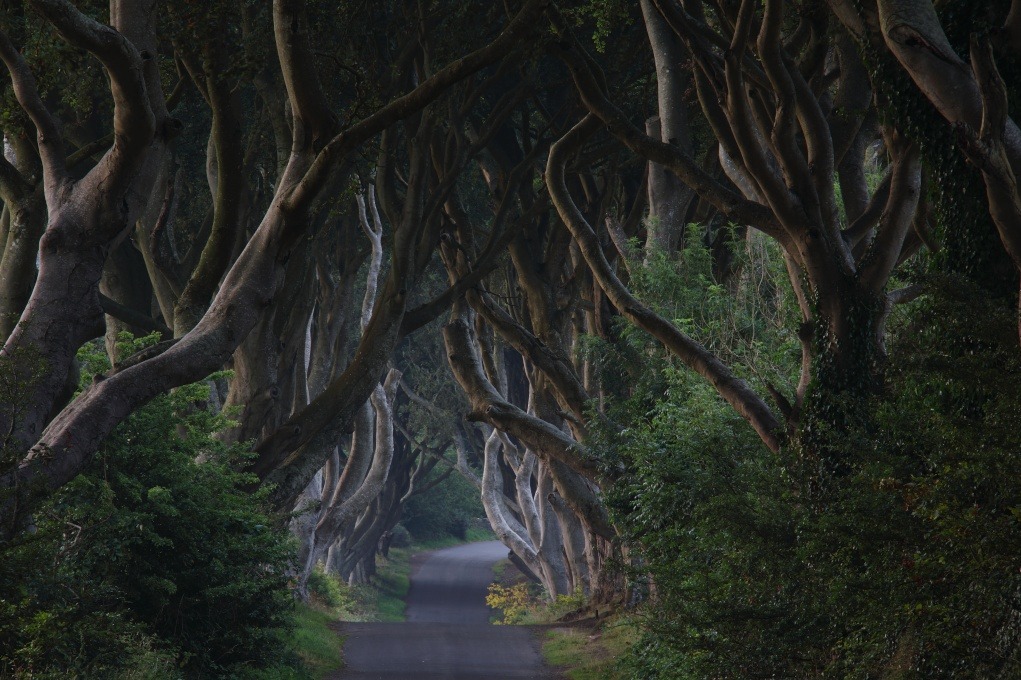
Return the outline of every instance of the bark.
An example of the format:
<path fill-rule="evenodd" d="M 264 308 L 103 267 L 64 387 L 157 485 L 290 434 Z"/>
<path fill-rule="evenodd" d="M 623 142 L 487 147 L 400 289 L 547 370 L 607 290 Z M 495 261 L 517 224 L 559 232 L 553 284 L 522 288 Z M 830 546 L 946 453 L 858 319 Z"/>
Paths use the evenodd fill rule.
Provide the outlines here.
<path fill-rule="evenodd" d="M 486 440 L 482 484 L 482 503 L 491 527 L 499 539 L 535 574 L 543 573 L 537 550 L 524 527 L 513 518 L 503 499 L 503 481 L 499 465 L 499 451 L 501 444 L 495 429 Z"/>
<path fill-rule="evenodd" d="M 175 335 L 179 337 L 192 328 L 205 311 L 223 275 L 228 268 L 242 227 L 242 203 L 246 196 L 244 165 L 243 131 L 240 93 L 237 85 L 226 80 L 228 62 L 225 43 L 213 43 L 203 48 L 202 72 L 193 76 L 201 79 L 212 114 L 207 165 L 214 171 L 210 173 L 210 188 L 213 198 L 213 217 L 210 234 L 205 241 L 198 261 L 175 306 L 174 317 Z"/>
<path fill-rule="evenodd" d="M 983 100 L 978 83 L 972 70 L 956 53 L 949 43 L 930 0 L 880 0 L 877 4 L 882 36 L 887 46 L 920 90 L 951 124 L 963 123 L 976 130 L 980 127 L 983 114 Z M 1021 131 L 1011 119 L 1006 118 L 1002 132 L 1004 151 L 1013 168 L 1021 167 Z"/>
<path fill-rule="evenodd" d="M 125 240 L 113 252 L 107 260 L 100 284 L 101 295 L 121 305 L 128 314 L 111 314 L 109 310 L 110 306 L 101 296 L 100 304 L 107 316 L 105 324 L 106 328 L 105 342 L 108 355 L 112 364 L 126 357 L 117 356 L 116 347 L 119 332 L 126 331 L 138 336 L 148 334 L 152 329 L 152 325 L 145 327 L 139 324 L 144 320 L 148 320 L 153 293 L 143 259 L 140 254 L 129 241 Z M 140 318 L 137 324 L 125 318 L 134 312 Z"/>
<path fill-rule="evenodd" d="M 585 595 L 589 595 L 591 591 L 590 572 L 590 561 L 587 554 L 589 548 L 584 525 L 579 520 L 577 516 L 558 494 L 552 493 L 547 495 L 547 499 L 551 507 L 556 514 L 561 532 L 561 537 L 566 563 L 570 571 L 570 579 L 572 586 L 571 592 L 579 591 Z"/>
<path fill-rule="evenodd" d="M 653 139 L 679 147 L 684 154 L 691 156 L 693 152 L 687 108 L 684 96 L 690 82 L 690 72 L 683 68 L 684 49 L 650 0 L 641 0 L 640 5 L 655 62 L 657 78 L 657 115 L 647 122 L 646 134 Z M 681 241 L 685 229 L 689 207 L 695 195 L 676 175 L 660 164 L 651 161 L 648 171 L 648 196 L 649 208 L 646 249 L 650 253 L 655 250 L 669 253 L 674 251 Z"/>
<path fill-rule="evenodd" d="M 916 167 L 906 159 L 897 191 L 883 200 L 874 200 L 845 232 L 841 231 L 832 176 L 865 123 L 856 111 L 846 122 L 834 115 L 826 94 L 831 78 L 826 69 L 826 14 L 812 19 L 811 30 L 784 36 L 790 6 L 778 0 L 767 0 L 762 10 L 753 0 L 743 0 L 737 7 L 713 7 L 716 17 L 704 17 L 701 2 L 678 7 L 674 2 L 655 2 L 661 15 L 691 55 L 699 101 L 719 141 L 722 168 L 742 190 L 743 198 L 707 174 L 690 156 L 639 131 L 612 101 L 604 78 L 573 37 L 563 17 L 551 10 L 551 17 L 562 42 L 556 52 L 569 68 L 581 101 L 596 121 L 583 122 L 551 149 L 546 181 L 555 205 L 577 241 L 601 288 L 624 315 L 653 334 L 684 362 L 709 380 L 730 404 L 749 421 L 769 447 L 776 450 L 785 435 L 766 403 L 740 381 L 733 381 L 727 368 L 635 302 L 601 254 L 597 237 L 574 202 L 565 179 L 566 161 L 584 139 L 602 126 L 638 155 L 669 168 L 705 200 L 734 220 L 754 227 L 781 244 L 795 290 L 807 283 L 799 298 L 804 316 L 802 339 L 806 361 L 795 402 L 772 390 L 791 433 L 797 431 L 800 401 L 810 379 L 825 368 L 824 382 L 838 391 L 874 389 L 882 351 L 881 339 L 875 335 L 884 306 L 885 289 L 894 267 L 918 247 L 909 232 L 918 209 Z M 843 104 L 858 105 L 867 99 L 859 61 L 845 49 L 846 87 L 838 93 Z M 857 37 L 873 19 L 866 17 L 866 23 L 846 24 Z M 868 239 L 881 214 L 883 238 Z"/>
<path fill-rule="evenodd" d="M 971 60 L 980 85 L 982 101 L 982 119 L 977 131 L 966 125 L 960 127 L 962 147 L 969 160 L 981 170 L 986 187 L 987 200 L 992 218 L 1007 252 L 1017 267 L 1021 271 L 1021 192 L 1017 178 L 1018 166 L 1012 162 L 1007 138 L 1012 124 L 1008 115 L 1007 89 L 995 65 L 991 44 L 982 44 L 973 34 L 971 45 Z"/>
<path fill-rule="evenodd" d="M 2 241 L 2 259 L 0 263 L 0 339 L 5 340 L 10 336 L 30 298 L 36 278 L 36 259 L 39 241 L 46 227 L 46 215 L 41 186 L 33 187 L 22 175 L 15 166 L 4 160 L 0 160 L 0 197 L 4 202 L 6 226 Z"/>
<path fill-rule="evenodd" d="M 548 470 L 540 469 L 536 491 L 536 496 L 541 528 L 541 537 L 538 547 L 539 562 L 543 573 L 543 581 L 546 586 L 548 596 L 552 599 L 573 592 L 570 570 L 565 559 L 563 538 L 559 519 L 553 508 L 549 498 L 553 493 L 553 480 Z"/>
<path fill-rule="evenodd" d="M 543 372 L 553 386 L 559 403 L 579 421 L 583 422 L 586 417 L 586 408 L 590 400 L 590 396 L 583 386 L 570 361 L 561 348 L 552 347 L 535 336 L 496 303 L 489 294 L 482 292 L 469 294 L 467 299 L 477 313 L 496 329 L 504 340 Z"/>
<path fill-rule="evenodd" d="M 362 514 L 379 493 L 386 482 L 394 451 L 393 434 L 393 404 L 401 373 L 391 370 L 383 386 L 377 385 L 370 400 L 363 405 L 355 418 L 350 453 L 342 471 L 326 463 L 327 478 L 332 488 L 324 498 L 325 504 L 309 539 L 310 549 L 298 582 L 302 591 L 315 564 L 325 556 L 328 549 L 339 541 L 345 531 L 350 532 L 352 521 Z M 357 199 L 360 223 L 371 244 L 371 253 L 360 319 L 363 334 L 372 317 L 383 256 L 382 235 L 382 223 L 377 211 L 374 193 L 370 189 L 369 198 L 372 207 L 373 219 L 370 224 L 364 199 L 359 195 Z M 372 430 L 375 421 L 375 437 Z"/>
<path fill-rule="evenodd" d="M 443 332 L 449 362 L 452 372 L 471 402 L 472 409 L 467 416 L 469 420 L 482 420 L 523 442 L 540 457 L 560 461 L 583 476 L 594 477 L 598 476 L 598 468 L 585 451 L 584 447 L 554 426 L 526 413 L 503 398 L 485 377 L 478 354 L 472 341 L 472 332 L 464 320 L 456 319 L 444 327 Z"/>
<path fill-rule="evenodd" d="M 150 203 L 137 222 L 134 232 L 134 237 L 144 262 L 158 307 L 165 325 L 172 328 L 174 321 L 174 307 L 183 287 L 180 271 L 183 267 L 173 245 L 173 234 L 177 217 L 178 199 L 178 187 L 182 180 L 182 170 L 167 162 L 155 186 L 166 186 L 162 203 Z M 196 237 L 201 240 L 202 232 Z"/>
<path fill-rule="evenodd" d="M 57 126 L 39 97 L 34 80 L 21 56 L 5 36 L 0 36 L 0 56 L 11 74 L 17 99 L 37 127 L 39 152 L 43 163 L 43 188 L 49 221 L 40 244 L 38 278 L 18 324 L 5 343 L 3 354 L 11 358 L 25 352 L 35 353 L 47 365 L 44 373 L 33 376 L 21 371 L 27 389 L 23 399 L 29 406 L 14 423 L 10 413 L 0 413 L 0 429 L 9 433 L 8 445 L 24 451 L 35 443 L 55 406 L 77 350 L 101 320 L 99 285 L 107 253 L 136 220 L 150 198 L 158 166 L 177 127 L 169 119 L 163 101 L 153 52 L 143 48 L 151 44 L 149 16 L 155 3 L 143 2 L 136 7 L 110 6 L 114 29 L 91 20 L 62 0 L 38 1 L 38 8 L 70 44 L 88 51 L 98 58 L 109 74 L 114 106 L 114 143 L 96 166 L 81 179 L 71 180 L 65 165 L 63 147 Z"/>
<path fill-rule="evenodd" d="M 296 496 L 325 461 L 325 456 L 379 381 L 400 336 L 409 290 L 422 271 L 413 264 L 422 233 L 428 227 L 423 222 L 422 208 L 428 184 L 425 164 L 430 125 L 421 126 L 410 147 L 411 168 L 408 188 L 394 226 L 394 239 L 389 272 L 375 304 L 362 309 L 370 313 L 357 350 L 346 370 L 300 411 L 294 414 L 272 434 L 261 441 L 255 450 L 260 454 L 253 471 L 263 480 L 274 484 L 273 501 L 279 507 L 291 507 Z M 384 169 L 389 161 L 388 152 L 384 151 Z"/>
<path fill-rule="evenodd" d="M 597 76 L 590 69 L 576 44 L 570 41 L 560 46 L 558 54 L 568 66 L 585 107 L 597 115 L 610 132 L 629 148 L 647 159 L 668 168 L 703 198 L 735 221 L 752 226 L 778 238 L 782 238 L 782 232 L 774 215 L 764 206 L 746 199 L 716 179 L 689 156 L 676 147 L 655 139 L 638 130 L 606 96 Z M 564 37 L 568 34 L 567 25 L 561 17 L 551 13 L 555 29 Z"/>
<path fill-rule="evenodd" d="M 375 434 L 372 461 L 356 491 L 344 498 L 337 498 L 315 527 L 315 538 L 300 582 L 304 583 L 316 563 L 325 556 L 328 548 L 334 544 L 346 524 L 363 513 L 369 505 L 379 494 L 387 479 L 394 453 L 393 427 L 393 401 L 401 372 L 391 370 L 384 384 L 375 389 L 371 399 L 372 407 L 375 412 Z"/>

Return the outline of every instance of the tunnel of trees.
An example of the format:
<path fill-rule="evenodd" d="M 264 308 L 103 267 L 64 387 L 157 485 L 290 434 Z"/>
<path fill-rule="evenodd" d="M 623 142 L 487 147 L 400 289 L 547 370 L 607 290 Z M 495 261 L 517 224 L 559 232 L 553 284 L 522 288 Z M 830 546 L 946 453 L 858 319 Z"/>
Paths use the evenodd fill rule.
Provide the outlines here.
<path fill-rule="evenodd" d="M 9 0 L 0 4 L 0 200 L 0 677 L 113 673 L 129 648 L 176 655 L 184 671 L 203 678 L 269 662 L 292 595 L 303 598 L 316 564 L 352 583 L 366 580 L 415 497 L 457 479 L 473 488 L 498 539 L 550 598 L 581 592 L 591 607 L 634 608 L 644 635 L 623 662 L 633 678 L 1012 678 L 1021 675 L 1021 193 L 1021 131 L 1013 120 L 1021 92 L 1021 2 L 1004 0 L 546 0 L 391 2 L 300 0 Z"/>

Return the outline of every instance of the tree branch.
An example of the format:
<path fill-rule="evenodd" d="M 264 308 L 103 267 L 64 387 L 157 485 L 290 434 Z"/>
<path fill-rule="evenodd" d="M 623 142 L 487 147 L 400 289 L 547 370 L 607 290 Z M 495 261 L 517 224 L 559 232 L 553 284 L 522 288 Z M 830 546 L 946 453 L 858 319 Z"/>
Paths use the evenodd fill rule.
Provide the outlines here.
<path fill-rule="evenodd" d="M 286 209 L 293 212 L 309 205 L 327 179 L 335 163 L 363 143 L 397 122 L 423 109 L 455 83 L 503 58 L 535 29 L 539 18 L 551 0 L 526 0 L 520 11 L 490 44 L 458 59 L 434 74 L 408 93 L 391 101 L 373 114 L 348 127 L 332 139 L 316 157 L 305 178 L 288 199 Z"/>
<path fill-rule="evenodd" d="M 596 281 L 620 313 L 631 322 L 647 331 L 691 369 L 709 381 L 723 398 L 750 423 L 765 444 L 773 451 L 778 451 L 782 442 L 783 428 L 764 401 L 742 380 L 733 375 L 730 369 L 704 347 L 683 333 L 672 324 L 638 301 L 614 274 L 606 259 L 597 237 L 572 199 L 566 185 L 565 170 L 568 159 L 598 124 L 596 117 L 590 114 L 552 146 L 547 164 L 546 179 L 551 198 L 560 216 L 576 241 Z"/>
<path fill-rule="evenodd" d="M 47 197 L 56 197 L 68 181 L 61 136 L 54 120 L 40 97 L 36 80 L 19 52 L 10 41 L 6 33 L 0 30 L 0 57 L 9 71 L 17 100 L 36 128 L 39 152 L 43 165 L 45 190 Z"/>
<path fill-rule="evenodd" d="M 772 213 L 762 205 L 747 200 L 719 182 L 703 169 L 690 157 L 674 146 L 655 139 L 638 129 L 626 117 L 606 96 L 601 85 L 580 53 L 580 48 L 567 34 L 567 24 L 562 18 L 554 18 L 554 24 L 563 41 L 553 49 L 569 68 L 582 100 L 588 110 L 597 116 L 612 134 L 634 152 L 649 160 L 666 167 L 700 196 L 735 221 L 753 226 L 781 241 L 786 238 Z"/>
<path fill-rule="evenodd" d="M 100 174 L 112 173 L 119 176 L 125 173 L 133 173 L 150 145 L 156 130 L 155 116 L 150 105 L 144 76 L 143 61 L 156 58 L 154 54 L 140 54 L 128 39 L 111 27 L 101 24 L 81 13 L 67 0 L 32 0 L 32 2 L 70 44 L 88 51 L 100 60 L 109 74 L 114 105 L 114 144 L 107 156 L 108 161 Z"/>
<path fill-rule="evenodd" d="M 447 349 L 448 361 L 455 378 L 464 390 L 472 405 L 472 411 L 467 415 L 468 420 L 484 421 L 496 428 L 519 439 L 539 455 L 560 461 L 590 480 L 599 476 L 599 468 L 583 446 L 554 426 L 526 413 L 503 398 L 485 377 L 472 337 L 472 333 L 467 323 L 461 319 L 455 319 L 443 328 L 443 334 Z"/>

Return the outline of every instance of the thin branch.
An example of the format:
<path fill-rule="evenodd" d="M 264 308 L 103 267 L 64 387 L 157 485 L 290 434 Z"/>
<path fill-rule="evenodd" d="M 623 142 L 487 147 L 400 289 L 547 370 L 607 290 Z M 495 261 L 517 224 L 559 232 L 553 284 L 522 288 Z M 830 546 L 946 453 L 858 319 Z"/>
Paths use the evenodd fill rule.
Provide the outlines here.
<path fill-rule="evenodd" d="M 772 212 L 760 204 L 745 199 L 721 183 L 704 170 L 689 156 L 676 147 L 653 138 L 640 130 L 608 99 L 598 79 L 586 63 L 578 45 L 568 38 L 566 22 L 561 18 L 554 21 L 554 25 L 566 41 L 554 49 L 568 67 L 585 106 L 602 121 L 610 132 L 634 152 L 669 169 L 708 202 L 735 221 L 753 226 L 783 242 L 785 237 Z"/>
<path fill-rule="evenodd" d="M 150 105 L 143 73 L 143 61 L 154 58 L 152 54 L 140 54 L 131 42 L 115 29 L 99 23 L 80 12 L 67 0 L 32 0 L 34 4 L 68 42 L 93 54 L 102 62 L 109 75 L 114 103 L 114 154 L 121 154 L 130 161 L 139 161 L 148 148 L 154 135 L 156 122 Z M 126 164 L 114 164 L 115 169 L 132 171 L 130 162 Z"/>
<path fill-rule="evenodd" d="M 674 325 L 637 300 L 616 276 L 609 265 L 596 235 L 576 205 L 567 188 L 565 176 L 566 163 L 583 141 L 598 125 L 598 120 L 590 113 L 551 148 L 546 171 L 547 186 L 557 211 L 577 242 L 594 278 L 620 313 L 637 326 L 647 331 L 690 368 L 710 382 L 727 402 L 750 423 L 765 444 L 773 451 L 778 451 L 782 442 L 783 428 L 764 401 L 742 380 L 735 376 L 729 368 L 703 346 L 682 332 Z"/>
<path fill-rule="evenodd" d="M 48 197 L 55 197 L 68 180 L 61 135 L 53 118 L 40 97 L 36 80 L 20 53 L 10 41 L 6 33 L 0 30 L 0 57 L 9 71 L 15 95 L 19 104 L 26 113 L 36 128 L 39 152 L 43 165 L 45 190 Z"/>
<path fill-rule="evenodd" d="M 859 274 L 863 285 L 877 293 L 883 289 L 898 261 L 906 237 L 910 231 L 919 203 L 921 184 L 921 172 L 918 152 L 913 146 L 901 144 L 892 173 L 888 200 L 875 238 L 864 258 Z"/>
<path fill-rule="evenodd" d="M 491 43 L 449 64 L 406 94 L 391 101 L 368 117 L 352 125 L 333 138 L 320 152 L 310 168 L 305 178 L 295 190 L 285 206 L 289 210 L 297 210 L 310 204 L 327 180 L 336 162 L 345 157 L 355 148 L 397 122 L 421 110 L 447 90 L 450 86 L 505 57 L 537 27 L 538 19 L 551 0 L 527 0 L 517 15 Z"/>

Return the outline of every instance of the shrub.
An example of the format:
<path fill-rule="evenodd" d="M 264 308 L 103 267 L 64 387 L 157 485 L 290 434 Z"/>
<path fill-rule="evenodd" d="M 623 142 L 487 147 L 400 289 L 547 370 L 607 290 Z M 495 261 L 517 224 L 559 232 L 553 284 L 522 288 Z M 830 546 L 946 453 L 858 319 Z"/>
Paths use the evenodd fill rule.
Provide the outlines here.
<path fill-rule="evenodd" d="M 241 448 L 220 443 L 213 435 L 228 424 L 224 417 L 194 406 L 208 398 L 207 388 L 201 384 L 184 387 L 157 399 L 128 418 L 109 437 L 83 474 L 48 499 L 35 516 L 36 531 L 0 547 L 0 673 L 63 677 L 112 677 L 129 669 L 143 657 L 173 658 L 176 676 L 213 677 L 231 676 L 238 669 L 272 663 L 283 655 L 280 631 L 288 625 L 292 604 L 287 588 L 286 564 L 291 552 L 287 541 L 259 506 L 264 496 L 243 491 L 253 480 L 239 471 L 247 457 Z M 91 350 L 85 364 L 99 361 Z"/>
<path fill-rule="evenodd" d="M 535 586 L 529 583 L 520 583 L 510 586 L 503 586 L 497 582 L 490 585 L 486 601 L 487 605 L 502 612 L 501 618 L 495 622 L 499 624 L 540 623 L 548 623 L 559 620 L 569 613 L 576 612 L 586 604 L 586 597 L 580 587 L 570 594 L 557 595 L 551 602 L 536 591 Z"/>
<path fill-rule="evenodd" d="M 527 614 L 530 608 L 534 606 L 534 596 L 528 583 L 522 583 L 507 587 L 497 583 L 492 583 L 489 587 L 486 603 L 490 608 L 502 610 L 502 618 L 495 623 L 510 624 L 520 623 Z"/>
<path fill-rule="evenodd" d="M 390 547 L 397 548 L 408 548 L 411 544 L 411 533 L 402 524 L 398 524 L 391 530 Z"/>
<path fill-rule="evenodd" d="M 341 582 L 335 575 L 326 573 L 321 564 L 317 564 L 315 568 L 309 576 L 307 584 L 311 603 L 321 609 L 335 611 L 352 609 L 355 603 L 347 585 Z"/>
<path fill-rule="evenodd" d="M 611 511 L 627 545 L 632 579 L 647 595 L 640 620 L 645 634 L 626 663 L 632 677 L 645 679 L 781 677 L 816 678 L 886 677 L 898 679 L 1020 677 L 1021 561 L 1021 483 L 1016 473 L 1021 457 L 1021 356 L 1018 352 L 1014 311 L 956 280 L 941 284 L 894 328 L 884 391 L 866 399 L 860 410 L 868 416 L 828 442 L 828 453 L 841 462 L 837 472 L 821 473 L 795 444 L 775 455 L 765 449 L 743 421 L 702 382 L 684 372 L 664 371 L 667 393 L 648 413 L 621 404 L 623 431 L 601 434 L 606 462 L 623 470 L 607 495 Z M 646 406 L 648 399 L 637 393 L 631 403 Z"/>

